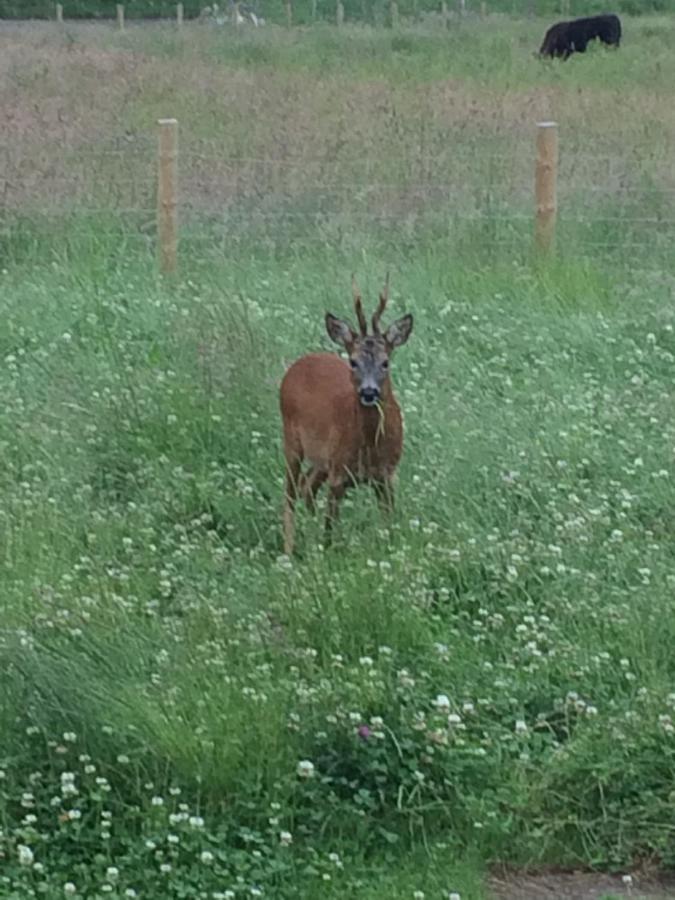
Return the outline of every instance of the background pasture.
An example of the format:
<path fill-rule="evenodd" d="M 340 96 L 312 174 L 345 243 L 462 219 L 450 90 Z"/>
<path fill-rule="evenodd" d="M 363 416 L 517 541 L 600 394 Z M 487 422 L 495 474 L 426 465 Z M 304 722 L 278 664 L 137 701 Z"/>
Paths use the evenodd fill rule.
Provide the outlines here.
<path fill-rule="evenodd" d="M 586 866 L 624 872 L 650 864 L 672 867 L 675 676 L 673 662 L 673 327 L 674 20 L 668 16 L 627 19 L 620 53 L 597 48 L 560 66 L 532 59 L 547 22 L 493 16 L 440 31 L 433 19 L 394 31 L 361 25 L 245 31 L 140 24 L 120 34 L 103 25 L 7 25 L 0 33 L 0 192 L 0 298 L 2 631 L 0 832 L 4 897 L 392 897 L 489 897 L 482 875 L 490 864 Z M 415 333 L 392 367 L 408 430 L 395 518 L 383 522 L 366 491 L 348 499 L 335 548 L 322 550 L 320 525 L 301 513 L 298 558 L 280 555 L 281 461 L 276 391 L 286 363 L 307 349 L 324 347 L 323 310 L 348 314 L 352 270 L 373 302 L 386 269 L 392 272 L 392 313 L 414 312 Z M 179 276 L 160 280 L 154 258 L 155 120 L 171 114 L 181 121 L 181 243 Z M 559 121 L 561 147 L 559 252 L 551 261 L 531 258 L 534 124 L 542 118 Z"/>

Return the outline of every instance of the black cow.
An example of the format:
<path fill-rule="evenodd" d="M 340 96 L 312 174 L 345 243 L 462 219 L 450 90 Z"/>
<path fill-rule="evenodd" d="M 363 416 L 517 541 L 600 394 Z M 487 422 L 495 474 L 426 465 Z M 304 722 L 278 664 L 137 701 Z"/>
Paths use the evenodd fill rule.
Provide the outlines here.
<path fill-rule="evenodd" d="M 558 57 L 565 60 L 574 52 L 585 52 L 588 44 L 591 40 L 598 38 L 605 44 L 618 47 L 621 39 L 621 23 L 619 17 L 613 14 L 605 14 L 555 24 L 547 30 L 538 55 L 545 57 Z"/>

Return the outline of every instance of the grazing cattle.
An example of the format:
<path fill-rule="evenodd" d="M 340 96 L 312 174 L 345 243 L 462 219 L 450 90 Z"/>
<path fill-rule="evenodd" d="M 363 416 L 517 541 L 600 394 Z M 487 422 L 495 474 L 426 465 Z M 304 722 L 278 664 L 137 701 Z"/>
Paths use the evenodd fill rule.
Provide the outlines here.
<path fill-rule="evenodd" d="M 573 52 L 585 52 L 589 42 L 595 39 L 599 39 L 605 44 L 618 47 L 621 39 L 621 23 L 619 17 L 613 14 L 605 14 L 555 24 L 548 29 L 539 51 L 539 56 L 546 57 L 567 59 Z"/>

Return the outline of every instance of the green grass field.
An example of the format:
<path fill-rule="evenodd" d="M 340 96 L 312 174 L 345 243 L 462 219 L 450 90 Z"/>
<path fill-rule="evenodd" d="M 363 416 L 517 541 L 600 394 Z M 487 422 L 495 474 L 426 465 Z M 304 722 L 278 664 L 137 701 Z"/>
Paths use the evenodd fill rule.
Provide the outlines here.
<path fill-rule="evenodd" d="M 672 223 L 675 218 L 675 19 L 626 19 L 624 47 L 546 66 L 531 57 L 548 23 L 494 18 L 441 32 L 433 22 L 400 29 L 263 30 L 238 37 L 194 28 L 179 39 L 171 29 L 15 26 L 0 34 L 3 191 L 0 237 L 1 480 L 0 897 L 189 898 L 490 898 L 490 866 L 596 868 L 613 872 L 675 865 L 675 543 L 675 322 Z M 285 365 L 309 349 L 328 348 L 323 312 L 350 317 L 352 270 L 372 306 L 386 269 L 392 278 L 391 317 L 412 311 L 416 330 L 391 367 L 407 430 L 394 519 L 383 520 L 368 490 L 349 495 L 333 547 L 323 549 L 321 522 L 298 510 L 298 554 L 290 561 L 281 552 L 282 459 L 277 395 Z M 154 122 L 167 114 L 180 119 L 183 241 L 177 278 L 159 279 L 153 254 Z M 530 252 L 534 129 L 542 117 L 559 121 L 561 147 L 560 224 L 556 259 L 535 259 Z"/>

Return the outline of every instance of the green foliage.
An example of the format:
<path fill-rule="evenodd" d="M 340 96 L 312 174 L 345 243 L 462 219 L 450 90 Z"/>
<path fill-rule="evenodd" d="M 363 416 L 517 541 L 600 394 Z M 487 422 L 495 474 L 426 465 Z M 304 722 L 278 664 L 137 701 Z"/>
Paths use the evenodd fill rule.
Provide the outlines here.
<path fill-rule="evenodd" d="M 205 269 L 172 286 L 158 284 L 140 257 L 104 269 L 112 243 L 88 253 L 74 235 L 56 267 L 11 265 L 3 277 L 3 472 L 6 610 L 3 643 L 3 849 L 12 860 L 28 845 L 42 869 L 18 867 L 4 875 L 9 896 L 72 882 L 88 897 L 108 882 L 152 896 L 192 896 L 195 890 L 262 889 L 276 897 L 349 895 L 363 879 L 363 865 L 440 841 L 452 855 L 627 867 L 635 856 L 656 854 L 670 863 L 673 708 L 669 459 L 675 437 L 663 398 L 675 353 L 673 324 L 664 304 L 669 276 L 612 276 L 609 268 L 447 267 L 440 255 L 406 259 L 396 270 L 394 302 L 405 296 L 416 315 L 415 341 L 395 359 L 395 376 L 407 415 L 408 440 L 396 520 L 382 523 L 363 491 L 347 504 L 336 548 L 322 553 L 318 528 L 301 514 L 300 556 L 292 563 L 279 555 L 280 452 L 275 384 L 285 359 L 320 342 L 321 280 L 335 252 Z M 370 284 L 386 263 L 374 255 L 362 277 Z"/>
<path fill-rule="evenodd" d="M 0 18 L 54 18 L 55 3 L 50 0 L 0 0 Z M 62 4 L 65 18 L 87 18 L 94 19 L 116 17 L 116 0 L 63 0 Z M 175 16 L 176 3 L 171 0 L 125 0 L 124 5 L 126 18 L 154 18 Z M 183 0 L 186 16 L 197 16 L 205 4 L 196 0 Z"/>

